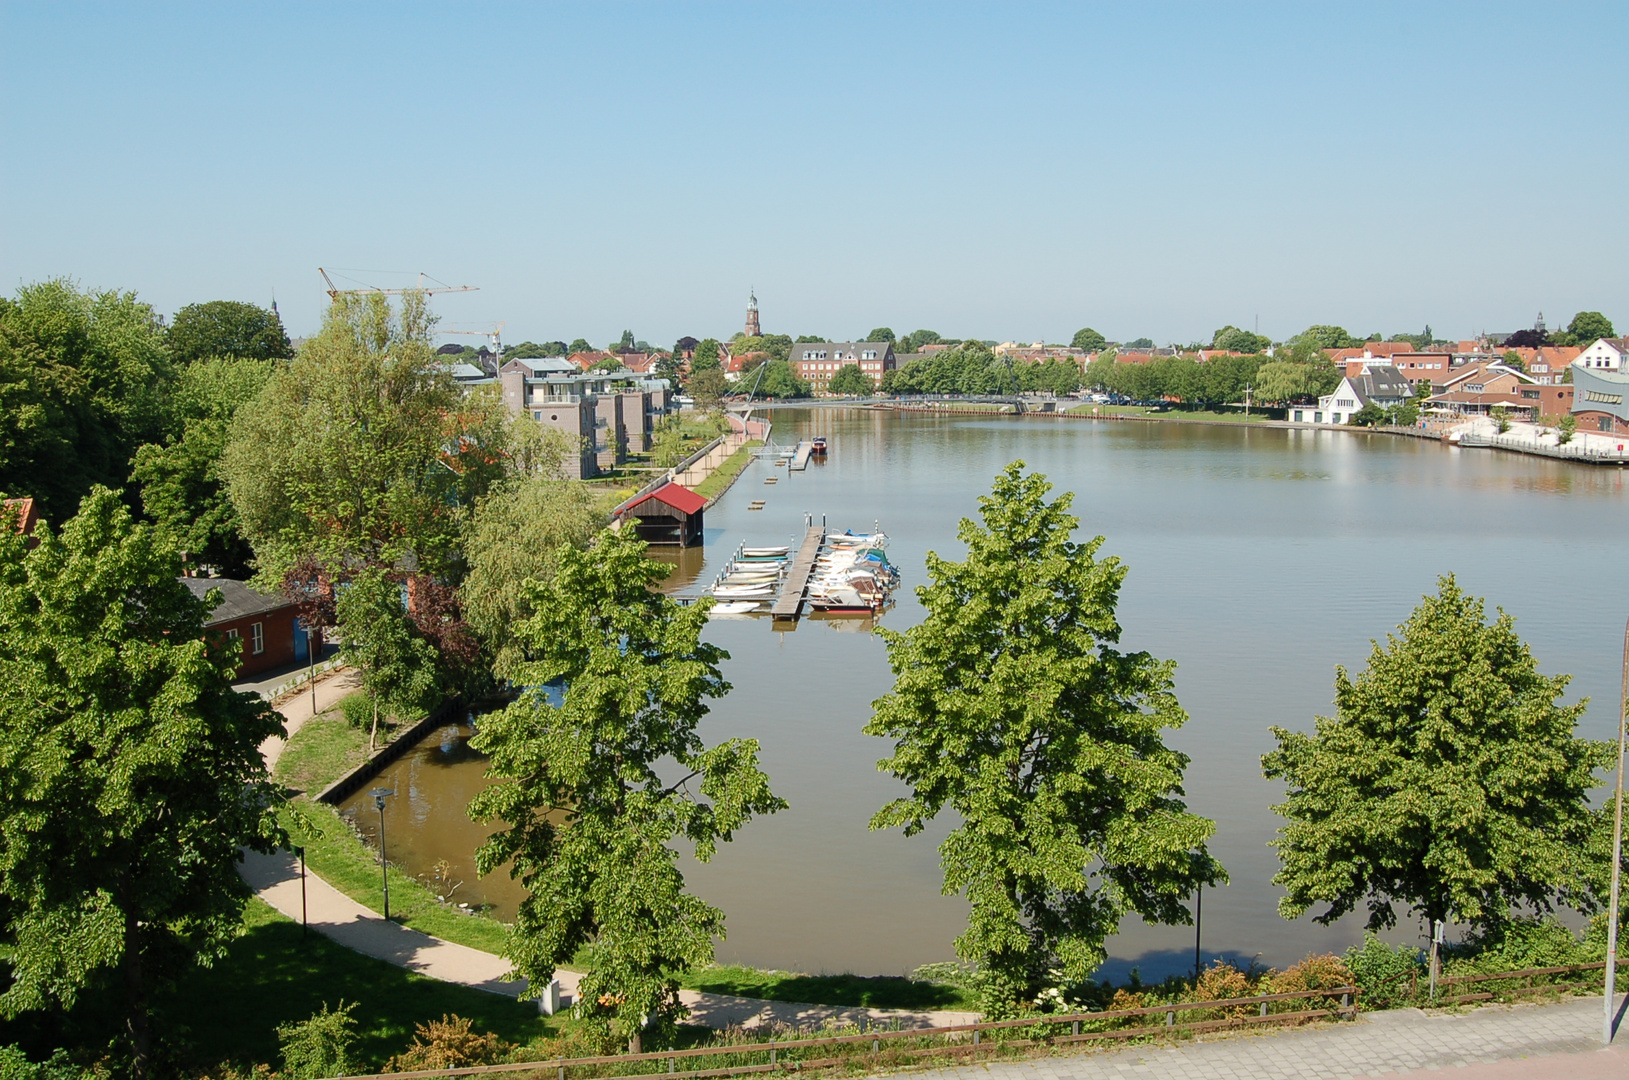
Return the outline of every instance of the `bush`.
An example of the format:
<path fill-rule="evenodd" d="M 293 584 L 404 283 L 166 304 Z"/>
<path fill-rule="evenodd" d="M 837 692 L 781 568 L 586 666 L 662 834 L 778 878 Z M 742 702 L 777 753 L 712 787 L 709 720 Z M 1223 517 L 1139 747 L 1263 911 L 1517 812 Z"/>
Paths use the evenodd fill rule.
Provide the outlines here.
<path fill-rule="evenodd" d="M 1563 444 L 1570 442 L 1576 433 L 1577 427 L 1577 421 L 1575 416 L 1568 414 L 1559 418 L 1556 426 L 1558 430 L 1558 443 Z"/>
<path fill-rule="evenodd" d="M 1508 432 L 1510 428 L 1509 411 L 1502 406 L 1494 406 L 1490 411 L 1490 417 L 1494 420 L 1498 432 L 1502 434 Z"/>
<path fill-rule="evenodd" d="M 17 1045 L 0 1046 L 0 1080 L 101 1080 L 109 1075 L 103 1068 L 84 1068 L 72 1061 L 65 1049 L 57 1049 L 49 1060 L 39 1063 L 31 1062 Z"/>
<path fill-rule="evenodd" d="M 325 1002 L 321 1011 L 305 1021 L 278 1026 L 277 1030 L 286 1077 L 290 1080 L 319 1080 L 355 1072 L 359 1069 L 350 1057 L 350 1050 L 356 1039 L 356 1021 L 350 1014 L 356 1007 L 355 1003 L 347 1005 L 343 1001 L 331 1012 Z"/>
<path fill-rule="evenodd" d="M 1204 1001 L 1249 997 L 1258 993 L 1249 975 L 1225 960 L 1217 959 L 1211 967 L 1202 972 L 1193 990 L 1193 1000 Z M 1235 1019 L 1248 1015 L 1252 1007 L 1240 1005 L 1213 1010 L 1221 1018 Z"/>
<path fill-rule="evenodd" d="M 1276 994 L 1335 989 L 1339 987 L 1354 985 L 1353 973 L 1344 960 L 1333 954 L 1317 954 L 1308 956 L 1298 963 L 1280 972 L 1269 972 L 1261 989 L 1261 993 Z M 1300 1002 L 1290 1002 L 1296 1009 L 1316 1007 L 1316 1005 L 1304 1005 Z"/>
<path fill-rule="evenodd" d="M 1445 949 L 1445 962 L 1451 965 L 1454 973 L 1488 973 L 1580 964 L 1603 958 L 1604 954 L 1596 956 L 1586 943 L 1552 916 L 1513 918 L 1470 936 L 1463 942 Z"/>
<path fill-rule="evenodd" d="M 364 691 L 358 690 L 342 698 L 338 704 L 344 718 L 351 727 L 367 731 L 372 726 L 374 715 L 374 700 Z"/>
<path fill-rule="evenodd" d="M 444 1015 L 440 1020 L 416 1025 L 415 1039 L 404 1052 L 391 1058 L 383 1071 L 390 1072 L 460 1068 L 503 1063 L 512 1047 L 493 1033 L 476 1034 L 472 1030 L 472 1021 L 454 1015 Z"/>
<path fill-rule="evenodd" d="M 1421 951 L 1414 947 L 1401 945 L 1394 947 L 1382 941 L 1372 933 L 1366 933 L 1362 945 L 1353 947 L 1345 953 L 1344 963 L 1361 992 L 1360 1004 L 1369 1009 L 1386 1009 L 1409 1004 L 1415 978 L 1425 971 Z"/>

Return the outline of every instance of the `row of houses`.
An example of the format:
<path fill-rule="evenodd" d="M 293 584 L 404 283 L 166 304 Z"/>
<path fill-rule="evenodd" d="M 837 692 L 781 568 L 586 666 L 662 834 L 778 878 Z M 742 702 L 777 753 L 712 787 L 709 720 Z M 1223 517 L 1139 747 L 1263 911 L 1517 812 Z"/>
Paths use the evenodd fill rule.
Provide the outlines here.
<path fill-rule="evenodd" d="M 1286 417 L 1293 422 L 1334 425 L 1345 424 L 1368 404 L 1387 409 L 1421 397 L 1420 384 L 1430 385 L 1422 407 L 1427 414 L 1441 418 L 1470 418 L 1488 415 L 1498 407 L 1515 419 L 1528 420 L 1571 414 L 1582 431 L 1629 436 L 1629 413 L 1624 404 L 1629 384 L 1629 338 L 1600 339 L 1587 348 L 1553 347 L 1519 350 L 1520 367 L 1506 360 L 1446 353 L 1382 352 L 1366 347 L 1358 356 L 1342 356 L 1346 370 L 1339 385 L 1314 405 L 1290 406 Z"/>

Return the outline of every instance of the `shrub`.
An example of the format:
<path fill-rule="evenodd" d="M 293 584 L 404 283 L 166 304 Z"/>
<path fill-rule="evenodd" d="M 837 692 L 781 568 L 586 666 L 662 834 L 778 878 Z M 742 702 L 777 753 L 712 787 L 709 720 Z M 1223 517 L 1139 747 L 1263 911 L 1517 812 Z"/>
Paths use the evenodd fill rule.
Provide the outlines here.
<path fill-rule="evenodd" d="M 1344 960 L 1333 954 L 1317 954 L 1308 956 L 1298 963 L 1280 972 L 1270 972 L 1261 988 L 1261 993 L 1274 994 L 1323 990 L 1354 985 L 1353 973 Z M 1319 1007 L 1298 1001 L 1287 1002 L 1296 1009 Z"/>
<path fill-rule="evenodd" d="M 1577 421 L 1575 416 L 1569 414 L 1561 416 L 1556 425 L 1559 433 L 1557 441 L 1561 444 L 1565 444 L 1571 441 L 1577 431 Z"/>
<path fill-rule="evenodd" d="M 1494 420 L 1498 432 L 1502 434 L 1508 432 L 1510 428 L 1509 411 L 1502 406 L 1494 406 L 1490 411 L 1490 417 Z"/>
<path fill-rule="evenodd" d="M 453 1014 L 416 1026 L 414 1042 L 401 1054 L 392 1057 L 387 1063 L 384 1071 L 391 1072 L 458 1068 L 497 1064 L 505 1060 L 511 1047 L 494 1033 L 475 1034 L 471 1021 Z"/>
<path fill-rule="evenodd" d="M 1415 977 L 1425 970 L 1420 950 L 1411 946 L 1390 946 L 1372 933 L 1366 933 L 1362 945 L 1353 947 L 1346 952 L 1344 960 L 1353 980 L 1360 989 L 1362 1006 L 1371 1009 L 1387 1009 L 1407 1004 L 1411 999 Z"/>
<path fill-rule="evenodd" d="M 1193 990 L 1193 1000 L 1200 1001 L 1218 1000 L 1253 996 L 1256 992 L 1249 975 L 1225 960 L 1217 959 L 1211 967 L 1202 972 Z M 1238 1018 L 1248 1015 L 1251 1010 L 1250 1006 L 1228 1006 L 1214 1011 L 1222 1018 Z"/>
<path fill-rule="evenodd" d="M 358 690 L 342 698 L 338 704 L 344 718 L 351 727 L 366 730 L 371 727 L 374 715 L 374 704 L 372 698 L 364 691 Z"/>
<path fill-rule="evenodd" d="M 1496 972 L 1579 964 L 1598 959 L 1584 941 L 1552 916 L 1513 918 L 1470 936 L 1464 941 L 1445 950 L 1445 958 L 1456 972 Z"/>
<path fill-rule="evenodd" d="M 340 1076 L 357 1071 L 349 1052 L 356 1039 L 356 1020 L 350 1015 L 356 1007 L 355 1003 L 347 1005 L 342 1001 L 332 1012 L 325 1003 L 321 1011 L 305 1021 L 278 1026 L 277 1031 L 287 1080 L 312 1080 Z"/>

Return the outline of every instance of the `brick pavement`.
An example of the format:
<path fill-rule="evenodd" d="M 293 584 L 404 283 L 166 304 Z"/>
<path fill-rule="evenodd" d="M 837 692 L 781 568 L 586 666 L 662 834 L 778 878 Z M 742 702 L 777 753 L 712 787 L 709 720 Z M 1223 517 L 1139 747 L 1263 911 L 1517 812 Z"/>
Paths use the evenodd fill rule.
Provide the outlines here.
<path fill-rule="evenodd" d="M 1602 1000 L 1594 996 L 1545 1005 L 1491 1006 L 1456 1014 L 1430 1014 L 1413 1009 L 1368 1013 L 1357 1022 L 1165 1045 L 1153 1045 L 935 1070 L 925 1074 L 936 1080 L 1120 1080 L 1336 1080 L 1389 1075 L 1450 1076 L 1472 1080 L 1629 1078 L 1629 1033 L 1620 1033 L 1616 1047 L 1605 1051 L 1599 1046 Z"/>

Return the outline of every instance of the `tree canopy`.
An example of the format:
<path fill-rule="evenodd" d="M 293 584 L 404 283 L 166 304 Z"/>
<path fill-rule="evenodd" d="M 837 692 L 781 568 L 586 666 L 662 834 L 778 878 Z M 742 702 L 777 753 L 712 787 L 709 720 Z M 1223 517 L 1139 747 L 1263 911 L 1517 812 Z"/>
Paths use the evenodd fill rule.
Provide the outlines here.
<path fill-rule="evenodd" d="M 255 401 L 238 409 L 221 470 L 262 572 L 275 580 L 300 556 L 313 552 L 330 568 L 376 565 L 440 574 L 452 559 L 461 525 L 475 501 L 503 474 L 509 415 L 495 394 L 460 395 L 449 374 L 435 361 L 429 342 L 430 322 L 421 294 L 409 294 L 398 314 L 379 295 L 343 296 L 332 306 L 319 335 L 306 343 L 295 362 L 275 374 Z"/>
<path fill-rule="evenodd" d="M 1193 355 L 1160 357 L 1146 363 L 1122 363 L 1111 353 L 1103 353 L 1089 365 L 1085 374 L 1086 384 L 1136 400 L 1160 400 L 1168 397 L 1192 404 L 1213 405 L 1242 401 L 1246 387 L 1253 384 L 1260 399 L 1260 372 L 1273 365 L 1263 365 L 1261 356 L 1218 356 L 1202 363 Z"/>
<path fill-rule="evenodd" d="M 574 339 L 568 347 L 567 354 L 573 354 L 583 352 L 590 352 L 595 351 L 593 346 L 584 338 L 579 337 Z"/>
<path fill-rule="evenodd" d="M 855 364 L 845 364 L 833 377 L 826 386 L 829 393 L 846 396 L 867 396 L 873 392 L 875 385 L 871 377 Z"/>
<path fill-rule="evenodd" d="M 888 327 L 880 327 L 870 330 L 864 340 L 869 341 L 884 341 L 892 343 L 896 341 L 896 336 L 894 331 Z"/>
<path fill-rule="evenodd" d="M 1282 867 L 1274 880 L 1286 890 L 1279 909 L 1289 919 L 1322 905 L 1317 921 L 1328 924 L 1365 903 L 1372 930 L 1395 925 L 1397 904 L 1426 920 L 1449 919 L 1485 928 L 1502 922 L 1514 905 L 1547 912 L 1557 902 L 1590 908 L 1588 839 L 1597 826 L 1586 795 L 1615 754 L 1615 746 L 1574 736 L 1587 703 L 1557 704 L 1570 678 L 1543 676 L 1508 613 L 1486 622 L 1482 599 L 1467 596 L 1449 574 L 1384 644 L 1374 641 L 1367 668 L 1354 680 L 1337 666 L 1334 717 L 1317 717 L 1314 735 L 1273 727 L 1278 749 L 1262 757 L 1265 774 L 1288 784 L 1288 799 L 1274 809 L 1287 820 L 1276 843 Z"/>
<path fill-rule="evenodd" d="M 684 843 L 703 862 L 753 816 L 783 809 L 757 764 L 758 742 L 735 738 L 707 748 L 696 732 L 710 700 L 729 692 L 718 667 L 728 654 L 701 639 L 709 603 L 684 607 L 652 587 L 670 571 L 644 557 L 644 545 L 628 530 L 606 530 L 587 551 L 560 547 L 556 577 L 529 585 L 531 614 L 514 632 L 527 661 L 518 668 L 516 683 L 531 688 L 502 713 L 486 716 L 472 745 L 490 756 L 490 785 L 475 796 L 468 810 L 476 821 L 504 823 L 476 853 L 481 874 L 508 864 L 525 889 L 505 954 L 536 995 L 560 966 L 586 948 L 587 967 L 578 994 L 578 1015 L 592 1027 L 637 1046 L 647 1017 L 660 1037 L 670 1038 L 679 1012 L 676 976 L 713 958 L 713 939 L 724 935 L 723 913 L 686 892 L 674 843 Z M 563 701 L 553 705 L 543 687 L 564 687 Z"/>
<path fill-rule="evenodd" d="M 58 534 L 42 525 L 33 551 L 13 532 L 0 530 L 0 836 L 0 914 L 11 946 L 9 986 L 0 999 L 5 1015 L 72 1004 L 81 992 L 117 977 L 122 985 L 132 1074 L 145 1075 L 151 1046 L 149 993 L 189 963 L 217 957 L 237 932 L 249 890 L 236 871 L 241 846 L 267 851 L 278 836 L 266 813 L 273 797 L 258 746 L 283 729 L 280 720 L 258 696 L 234 692 L 230 684 L 241 656 L 236 641 L 207 641 L 203 625 L 210 606 L 181 583 L 175 553 L 151 527 L 134 523 L 114 492 L 98 486 Z"/>
<path fill-rule="evenodd" d="M 1611 338 L 1616 336 L 1612 322 L 1598 311 L 1582 311 L 1575 314 L 1566 331 L 1573 345 L 1586 348 L 1601 338 Z"/>
<path fill-rule="evenodd" d="M 716 339 L 708 338 L 701 341 L 696 345 L 691 360 L 691 371 L 697 373 L 712 368 L 718 368 L 720 364 L 720 342 Z"/>
<path fill-rule="evenodd" d="M 1255 382 L 1255 397 L 1262 402 L 1280 405 L 1317 397 L 1332 391 L 1340 383 L 1340 370 L 1327 360 L 1315 363 L 1299 363 L 1292 360 L 1276 360 L 1262 364 L 1258 369 Z"/>
<path fill-rule="evenodd" d="M 73 514 L 84 496 L 97 484 L 123 490 L 137 446 L 160 441 L 175 428 L 170 403 L 174 377 L 158 315 L 132 293 L 83 291 L 64 278 L 23 286 L 12 302 L 0 304 L 0 416 L 0 494 L 36 497 L 45 517 L 60 522 Z"/>
<path fill-rule="evenodd" d="M 807 397 L 812 392 L 809 384 L 797 378 L 790 363 L 785 360 L 771 360 L 766 363 L 762 379 L 757 383 L 758 395 L 782 399 Z"/>
<path fill-rule="evenodd" d="M 894 752 L 878 766 L 904 782 L 910 793 L 879 810 L 871 828 L 902 827 L 913 836 L 948 806 L 958 821 L 940 848 L 946 894 L 965 892 L 971 904 L 968 930 L 955 942 L 958 954 L 985 974 L 985 1012 L 998 1016 L 1038 990 L 1049 969 L 1059 968 L 1070 983 L 1085 980 L 1105 958 L 1104 941 L 1131 911 L 1154 923 L 1187 922 L 1186 900 L 1197 886 L 1223 880 L 1225 874 L 1204 848 L 1215 824 L 1188 812 L 1180 798 L 1187 757 L 1163 745 L 1162 734 L 1187 720 L 1173 692 L 1174 663 L 1117 648 L 1122 630 L 1114 612 L 1127 569 L 1116 558 L 1097 559 L 1103 537 L 1077 544 L 1069 494 L 1047 503 L 1050 484 L 1015 461 L 997 477 L 991 494 L 980 499 L 981 524 L 964 518 L 957 534 L 969 551 L 963 563 L 927 554 L 928 583 L 916 590 L 927 617 L 904 633 L 881 628 L 896 681 L 892 693 L 877 701 L 866 733 L 894 740 Z"/>
<path fill-rule="evenodd" d="M 1108 346 L 1108 341 L 1102 334 L 1094 329 L 1087 327 L 1076 331 L 1071 341 L 1071 347 L 1093 353 L 1099 352 Z"/>
<path fill-rule="evenodd" d="M 1247 354 L 1259 354 L 1264 352 L 1273 344 L 1270 338 L 1229 325 L 1215 331 L 1209 348 L 1220 350 L 1234 351 Z"/>
<path fill-rule="evenodd" d="M 220 467 L 233 420 L 240 408 L 257 397 L 281 364 L 273 360 L 207 358 L 196 361 L 181 370 L 172 405 L 182 429 L 161 443 L 146 443 L 137 450 L 131 478 L 139 486 L 143 510 L 177 546 L 192 566 L 209 565 L 228 577 L 242 577 L 248 575 L 253 553 L 227 492 Z"/>
<path fill-rule="evenodd" d="M 177 312 L 165 336 L 165 342 L 175 363 L 186 364 L 213 357 L 258 360 L 285 360 L 293 357 L 293 349 L 277 313 L 250 303 L 220 300 L 188 305 Z"/>
<path fill-rule="evenodd" d="M 1342 349 L 1362 346 L 1364 341 L 1349 334 L 1343 327 L 1319 324 L 1311 326 L 1295 337 L 1292 341 L 1309 343 L 1319 349 Z"/>

